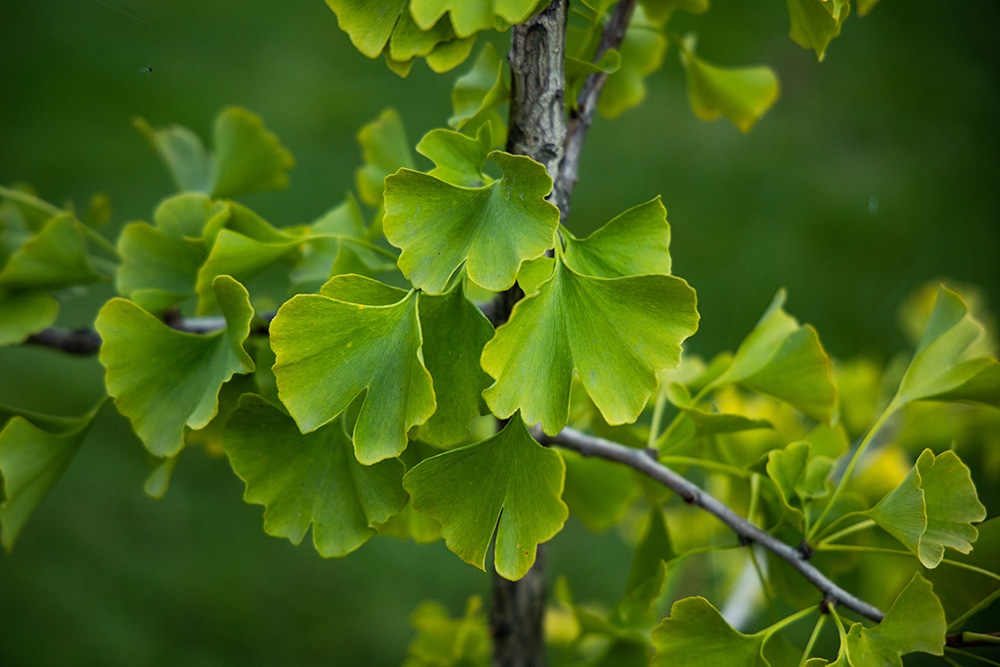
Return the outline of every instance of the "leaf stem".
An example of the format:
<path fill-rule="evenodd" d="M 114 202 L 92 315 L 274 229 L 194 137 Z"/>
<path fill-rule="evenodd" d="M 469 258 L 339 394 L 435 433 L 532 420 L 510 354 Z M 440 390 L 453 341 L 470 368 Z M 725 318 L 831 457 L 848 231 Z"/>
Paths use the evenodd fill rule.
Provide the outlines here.
<path fill-rule="evenodd" d="M 789 545 L 745 519 L 723 503 L 658 461 L 646 450 L 637 449 L 583 433 L 567 427 L 556 436 L 548 436 L 538 429 L 533 432 L 540 444 L 558 446 L 575 451 L 585 456 L 594 456 L 626 465 L 639 471 L 677 493 L 686 503 L 700 507 L 722 521 L 747 542 L 756 542 L 786 561 L 808 581 L 822 592 L 830 604 L 838 604 L 876 622 L 884 618 L 884 613 L 873 605 L 857 597 L 838 586 L 808 561 L 802 551 Z"/>
<path fill-rule="evenodd" d="M 807 541 L 811 540 L 818 529 L 822 526 L 823 522 L 840 497 L 849 481 L 858 462 L 876 435 L 900 405 L 893 399 L 871 427 L 851 458 L 839 482 L 820 516 L 813 525 L 811 530 L 806 537 Z"/>
<path fill-rule="evenodd" d="M 802 667 L 810 657 L 815 644 L 817 641 L 827 618 L 827 614 L 820 614 L 812 633 L 803 652 L 802 657 L 799 663 L 799 667 Z"/>
<path fill-rule="evenodd" d="M 789 625 L 818 611 L 818 608 L 814 606 L 810 606 L 791 615 L 771 625 L 762 632 L 769 636 L 774 634 Z"/>
<path fill-rule="evenodd" d="M 667 401 L 666 389 L 666 385 L 662 379 L 654 406 L 647 444 L 648 449 L 655 449 L 657 443 L 660 426 Z"/>
<path fill-rule="evenodd" d="M 871 520 L 864 520 L 841 530 L 826 537 L 820 540 L 819 544 L 827 544 L 835 541 L 850 534 L 876 526 L 875 522 Z"/>
<path fill-rule="evenodd" d="M 744 479 L 749 479 L 753 477 L 754 473 L 735 466 L 719 462 L 694 457 L 680 456 L 662 456 L 657 459 L 665 465 L 687 465 L 715 471 Z"/>
<path fill-rule="evenodd" d="M 817 551 L 847 551 L 873 553 L 901 556 L 916 558 L 910 551 L 860 545 L 843 545 L 821 544 L 817 546 Z M 946 558 L 941 560 L 941 564 L 946 564 L 956 568 L 968 570 L 996 580 L 1000 581 L 1000 573 L 993 572 L 976 566 Z"/>
<path fill-rule="evenodd" d="M 945 646 L 946 650 L 955 653 L 982 663 L 996 667 L 1000 667 L 1000 663 L 974 653 L 964 650 Z"/>
<path fill-rule="evenodd" d="M 950 623 L 947 628 L 949 632 L 959 628 L 969 619 L 987 607 L 1000 597 L 1000 587 Z"/>

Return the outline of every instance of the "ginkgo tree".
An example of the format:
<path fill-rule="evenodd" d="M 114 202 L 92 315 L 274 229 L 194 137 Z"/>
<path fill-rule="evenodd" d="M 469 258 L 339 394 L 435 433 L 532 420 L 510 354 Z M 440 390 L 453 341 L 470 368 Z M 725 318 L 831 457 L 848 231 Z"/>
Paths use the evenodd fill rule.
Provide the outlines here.
<path fill-rule="evenodd" d="M 704 360 L 683 350 L 700 325 L 695 288 L 673 274 L 666 206 L 659 198 L 632 206 L 586 237 L 573 232 L 570 203 L 583 143 L 595 112 L 613 118 L 644 101 L 646 78 L 674 47 L 686 71 L 691 108 L 703 120 L 724 117 L 746 133 L 778 98 L 777 78 L 767 66 L 722 67 L 698 53 L 695 36 L 672 31 L 674 13 L 707 11 L 707 0 L 377 0 L 326 0 L 357 50 L 405 77 L 418 59 L 439 73 L 470 63 L 453 85 L 453 115 L 411 147 L 398 113 L 389 109 L 359 132 L 364 162 L 357 171 L 357 191 L 306 226 L 272 223 L 232 198 L 286 186 L 293 158 L 255 113 L 231 106 L 216 118 L 210 148 L 190 129 L 137 123 L 178 186 L 144 221 L 127 224 L 114 244 L 69 208 L 58 208 L 24 188 L 0 187 L 0 345 L 43 344 L 75 353 L 99 353 L 107 393 L 76 419 L 0 407 L 1 536 L 8 551 L 81 445 L 100 410 L 118 410 L 157 461 L 146 492 L 161 497 L 185 447 L 218 447 L 245 485 L 245 501 L 263 506 L 263 531 L 299 544 L 308 534 L 321 557 L 345 557 L 378 536 L 443 542 L 460 560 L 497 574 L 489 617 L 476 597 L 456 619 L 432 601 L 417 609 L 408 665 L 494 664 L 678 665 L 899 665 L 908 653 L 931 654 L 952 665 L 991 660 L 969 651 L 1000 642 L 995 628 L 979 627 L 977 614 L 1000 598 L 1000 526 L 980 501 L 968 467 L 951 447 L 965 424 L 1000 406 L 1000 367 L 992 341 L 961 294 L 944 285 L 919 292 L 908 306 L 922 329 L 908 364 L 880 372 L 831 360 L 816 330 L 787 313 L 781 290 L 737 349 Z M 635 536 L 634 560 L 619 605 L 600 610 L 574 600 L 571 581 L 546 576 L 539 554 L 573 513 L 595 530 L 619 524 Z M 821 59 L 851 11 L 849 0 L 788 0 L 791 38 Z M 953 429 L 923 446 L 890 489 L 864 482 L 865 470 L 898 441 L 920 439 L 907 416 L 932 409 Z M 52 294 L 101 281 L 113 281 L 118 294 L 97 312 L 92 333 L 54 330 L 59 304 Z M 511 34 L 507 59 L 488 43 L 473 57 L 477 33 L 496 30 Z M 695 517 L 711 518 L 718 539 L 700 544 L 683 530 Z M 695 566 L 721 585 L 693 592 L 685 575 Z M 277 269 L 282 275 L 278 309 L 258 307 L 275 297 L 275 282 L 257 279 Z M 733 583 L 743 571 L 760 582 L 749 595 Z M 747 610 L 739 624 L 724 612 L 735 603 Z"/>

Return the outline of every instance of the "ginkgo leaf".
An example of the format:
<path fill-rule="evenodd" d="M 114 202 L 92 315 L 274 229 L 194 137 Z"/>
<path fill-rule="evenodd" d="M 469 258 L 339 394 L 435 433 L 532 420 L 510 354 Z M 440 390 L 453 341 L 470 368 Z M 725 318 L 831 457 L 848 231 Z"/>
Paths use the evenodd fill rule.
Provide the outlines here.
<path fill-rule="evenodd" d="M 585 239 L 579 239 L 564 233 L 566 243 L 565 258 L 568 265 L 581 274 L 607 278 L 648 274 L 660 274 L 669 275 L 671 271 L 670 242 L 670 228 L 666 218 L 667 214 L 659 196 L 649 202 L 634 207 L 617 216 Z"/>
<path fill-rule="evenodd" d="M 360 393 L 366 393 L 353 433 L 357 459 L 366 465 L 399 455 L 407 447 L 407 430 L 428 420 L 435 410 L 436 402 L 430 374 L 423 363 L 420 352 L 422 341 L 415 292 L 407 293 L 361 276 L 347 275 L 335 277 L 323 287 L 319 295 L 297 295 L 283 305 L 270 325 L 270 338 L 277 360 L 274 369 L 280 398 L 302 431 L 308 433 L 331 421 L 348 407 Z"/>
<path fill-rule="evenodd" d="M 932 312 L 926 324 L 915 354 L 904 376 L 894 401 L 898 404 L 920 400 L 953 401 L 979 403 L 1000 407 L 1000 363 L 995 356 L 979 354 L 976 343 L 984 336 L 983 326 L 971 316 L 966 305 L 958 294 L 941 286 Z"/>
<path fill-rule="evenodd" d="M 482 369 L 479 362 L 483 347 L 494 333 L 493 327 L 477 306 L 468 300 L 460 284 L 441 297 L 421 294 L 419 298 L 420 322 L 424 342 L 422 351 L 424 362 L 433 379 L 437 408 L 432 417 L 420 427 L 417 436 L 426 442 L 441 446 L 453 445 L 469 438 L 469 422 L 481 414 L 481 393 L 490 383 L 490 378 Z"/>
<path fill-rule="evenodd" d="M 819 420 L 829 420 L 835 403 L 836 392 L 829 359 L 820 342 L 815 329 L 809 325 L 801 326 L 796 319 L 783 310 L 785 291 L 781 289 L 755 327 L 740 345 L 727 371 L 711 383 L 715 388 L 730 383 L 738 383 L 749 389 L 773 396 L 786 402 L 802 412 Z"/>
<path fill-rule="evenodd" d="M 626 595 L 622 605 L 626 607 L 632 606 L 640 613 L 645 613 L 662 592 L 666 581 L 667 562 L 676 556 L 672 544 L 661 506 L 655 506 L 650 509 L 645 533 L 636 547 L 626 585 Z"/>
<path fill-rule="evenodd" d="M 41 293 L 22 293 L 8 294 L 0 293 L 0 346 L 21 343 L 31 335 L 51 326 L 55 321 L 58 315 L 59 306 L 57 301 L 49 295 Z"/>
<path fill-rule="evenodd" d="M 7 258 L 6 262 L 0 269 L 0 293 L 27 290 L 52 291 L 76 285 L 91 283 L 101 280 L 102 276 L 92 265 L 88 252 L 87 240 L 81 224 L 70 212 L 61 212 L 46 221 L 37 234 L 29 239 Z"/>
<path fill-rule="evenodd" d="M 475 36 L 465 38 L 439 42 L 425 58 L 428 67 L 434 72 L 440 74 L 451 70 L 465 62 L 471 53 L 475 43 Z"/>
<path fill-rule="evenodd" d="M 651 665 L 655 667 L 671 667 L 679 662 L 691 667 L 726 667 L 737 665 L 748 667 L 767 665 L 760 653 L 767 636 L 765 632 L 747 635 L 734 630 L 717 610 L 704 597 L 690 597 L 679 600 L 672 605 L 670 613 L 652 632 L 652 642 L 656 649 Z"/>
<path fill-rule="evenodd" d="M 695 332 L 698 320 L 695 293 L 685 281 L 668 275 L 645 275 L 610 279 L 581 275 L 558 260 L 553 275 L 532 294 L 517 303 L 508 322 L 499 328 L 482 353 L 482 366 L 497 381 L 483 393 L 494 415 L 507 419 L 519 409 L 527 423 L 540 422 L 546 434 L 555 435 L 566 425 L 569 416 L 570 388 L 574 370 L 578 372 L 582 384 L 609 424 L 633 423 L 657 385 L 656 373 L 679 364 L 681 342 Z"/>
<path fill-rule="evenodd" d="M 294 166 L 294 160 L 274 134 L 267 130 L 259 116 L 243 108 L 234 106 L 222 110 L 215 119 L 213 134 L 215 153 L 208 156 L 202 143 L 194 133 L 183 127 L 173 126 L 164 130 L 155 130 L 144 120 L 136 120 L 136 126 L 150 141 L 154 148 L 161 156 L 180 190 L 198 191 L 216 197 L 231 197 L 264 190 L 282 189 L 288 186 L 287 171 Z"/>
<path fill-rule="evenodd" d="M 456 35 L 465 37 L 480 31 L 494 29 L 497 17 L 511 25 L 524 22 L 531 16 L 539 0 L 410 0 L 410 11 L 416 24 L 423 30 L 428 30 L 447 12 Z"/>
<path fill-rule="evenodd" d="M 77 418 L 53 417 L 0 406 L 0 497 L 0 540 L 7 551 L 11 551 L 16 540 L 30 516 L 61 476 L 85 439 L 95 416 L 104 404 L 103 400 L 89 412 Z"/>
<path fill-rule="evenodd" d="M 693 400 L 686 386 L 676 382 L 668 382 L 664 388 L 668 400 L 685 414 L 688 419 L 671 432 L 669 429 L 659 436 L 656 445 L 661 452 L 666 452 L 677 446 L 694 438 L 759 429 L 770 429 L 774 426 L 766 419 L 755 419 L 740 414 L 719 412 L 701 407 Z"/>
<path fill-rule="evenodd" d="M 510 580 L 519 580 L 534 564 L 537 545 L 554 537 L 561 529 L 569 513 L 561 498 L 565 469 L 559 454 L 536 443 L 520 419 L 512 419 L 499 434 L 482 442 L 445 452 L 420 463 L 406 474 L 402 483 L 411 496 L 414 508 L 435 518 L 441 523 L 443 536 L 449 549 L 468 563 L 485 570 L 485 557 L 492 537 L 496 532 L 495 565 L 497 573 Z"/>
<path fill-rule="evenodd" d="M 804 48 L 811 48 L 816 52 L 818 59 L 822 61 L 829 43 L 840 34 L 842 24 L 849 14 L 850 5 L 849 0 L 786 0 L 791 24 L 789 34 L 792 40 Z"/>
<path fill-rule="evenodd" d="M 506 123 L 501 122 L 497 109 L 510 98 L 510 87 L 504 73 L 504 65 L 494 46 L 488 43 L 479 54 L 471 70 L 457 79 L 451 94 L 453 113 L 448 120 L 448 126 L 468 133 L 477 132 L 482 125 L 492 120 L 493 146 L 503 146 L 506 141 Z"/>
<path fill-rule="evenodd" d="M 802 529 L 803 510 L 808 502 L 815 498 L 825 496 L 827 492 L 826 481 L 834 462 L 833 458 L 814 454 L 812 445 L 807 441 L 797 441 L 787 445 L 784 449 L 778 449 L 767 452 L 766 471 L 778 491 L 780 500 L 792 517 L 796 527 Z"/>
<path fill-rule="evenodd" d="M 385 177 L 402 168 L 411 169 L 415 167 L 400 115 L 393 109 L 385 109 L 376 120 L 362 127 L 358 134 L 358 142 L 362 149 L 364 164 L 356 173 L 356 184 L 360 200 L 371 206 L 378 206 L 382 203 Z"/>
<path fill-rule="evenodd" d="M 143 118 L 135 118 L 134 125 L 147 139 L 163 160 L 179 191 L 194 191 L 206 193 L 210 191 L 213 165 L 200 138 L 188 128 L 178 125 L 155 129 Z"/>
<path fill-rule="evenodd" d="M 215 279 L 214 287 L 226 322 L 226 329 L 209 335 L 198 335 L 174 330 L 132 302 L 119 298 L 111 299 L 99 312 L 95 326 L 103 341 L 99 357 L 106 370 L 106 386 L 119 411 L 130 420 L 135 431 L 149 451 L 158 456 L 173 456 L 184 447 L 184 427 L 199 429 L 207 425 L 217 412 L 219 390 L 234 374 L 254 371 L 254 364 L 243 348 L 253 314 L 246 289 L 227 275 Z"/>
<path fill-rule="evenodd" d="M 937 456 L 926 448 L 901 484 L 867 512 L 868 516 L 897 539 L 928 568 L 937 567 L 943 558 L 945 546 L 968 554 L 978 535 L 977 528 L 971 524 L 986 518 L 986 509 L 979 501 L 969 470 L 953 451 L 947 451 Z"/>
<path fill-rule="evenodd" d="M 401 485 L 404 467 L 400 460 L 392 459 L 370 466 L 360 465 L 353 454 L 353 446 L 341 420 L 333 421 L 309 434 L 302 434 L 289 416 L 259 396 L 245 393 L 226 425 L 225 450 L 234 471 L 246 484 L 245 501 L 265 506 L 264 529 L 268 534 L 289 539 L 294 544 L 299 544 L 311 524 L 315 548 L 324 557 L 339 557 L 354 551 L 375 534 L 374 525 L 385 521 L 405 507 L 407 496 Z"/>
<path fill-rule="evenodd" d="M 443 666 L 449 665 L 475 667 L 481 667 L 489 664 L 493 646 L 486 615 L 481 598 L 472 595 L 467 602 L 464 616 L 452 619 L 444 605 L 433 601 L 423 601 L 410 616 L 410 623 L 417 632 L 407 651 L 406 667 Z"/>
<path fill-rule="evenodd" d="M 705 121 L 711 121 L 725 115 L 741 132 L 748 133 L 753 126 L 776 101 L 779 95 L 779 84 L 776 76 L 770 68 L 762 66 L 734 68 L 724 68 L 709 63 L 695 54 L 693 40 L 687 40 L 681 50 L 681 59 L 686 71 L 690 105 L 695 115 Z"/>
<path fill-rule="evenodd" d="M 327 4 L 336 15 L 340 29 L 346 33 L 357 50 L 367 57 L 374 59 L 380 55 L 389 39 L 400 15 L 406 8 L 408 0 L 326 0 Z"/>
<path fill-rule="evenodd" d="M 846 645 L 841 646 L 841 659 L 834 663 L 860 667 L 902 667 L 901 656 L 913 652 L 923 652 L 942 656 L 945 643 L 946 623 L 944 611 L 929 582 L 917 572 L 894 602 L 881 622 L 873 627 L 865 627 L 860 623 L 852 623 L 846 638 Z"/>
<path fill-rule="evenodd" d="M 417 57 L 427 56 L 439 43 L 448 42 L 457 39 L 449 21 L 445 17 L 439 20 L 431 27 L 422 30 L 414 21 L 411 14 L 404 10 L 399 16 L 399 20 L 394 27 L 388 45 L 388 56 L 393 60 L 402 62 L 409 61 Z"/>
<path fill-rule="evenodd" d="M 655 27 L 648 19 L 643 8 L 639 5 L 634 12 L 622 42 L 618 49 L 619 57 L 619 66 L 607 78 L 604 89 L 598 100 L 598 110 L 605 118 L 616 118 L 625 111 L 641 104 L 647 95 L 645 79 L 661 68 L 668 45 L 667 37 Z"/>
<path fill-rule="evenodd" d="M 215 148 L 213 177 L 211 193 L 213 197 L 233 197 L 259 191 L 285 189 L 289 182 L 287 171 L 294 166 L 294 160 L 290 152 L 281 145 L 277 137 L 265 127 L 260 117 L 245 109 L 238 107 L 230 107 L 223 110 L 216 118 L 214 129 L 214 144 Z"/>
<path fill-rule="evenodd" d="M 488 156 L 502 169 L 503 176 L 491 184 L 476 188 L 456 186 L 424 173 L 403 169 L 386 179 L 384 231 L 389 242 L 402 250 L 397 264 L 415 287 L 433 294 L 444 292 L 455 273 L 463 267 L 472 281 L 490 291 L 502 291 L 513 286 L 522 261 L 540 256 L 554 245 L 559 216 L 558 209 L 545 199 L 552 187 L 552 181 L 543 166 L 527 157 L 495 151 Z"/>
<path fill-rule="evenodd" d="M 484 125 L 479 130 L 475 138 L 458 132 L 442 129 L 432 130 L 423 137 L 416 148 L 417 152 L 431 159 L 437 166 L 427 174 L 452 184 L 467 187 L 480 187 L 493 181 L 482 172 L 490 151 L 492 140 L 489 125 Z"/>
<path fill-rule="evenodd" d="M 682 10 L 690 14 L 700 14 L 706 12 L 709 8 L 709 0 L 639 0 L 640 4 L 644 9 L 651 22 L 658 26 L 666 25 L 674 11 Z"/>

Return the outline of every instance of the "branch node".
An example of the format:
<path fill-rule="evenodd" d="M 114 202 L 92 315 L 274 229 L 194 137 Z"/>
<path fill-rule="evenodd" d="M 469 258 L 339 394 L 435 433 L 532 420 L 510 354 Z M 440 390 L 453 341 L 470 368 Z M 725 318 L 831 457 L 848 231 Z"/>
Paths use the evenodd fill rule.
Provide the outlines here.
<path fill-rule="evenodd" d="M 795 549 L 803 560 L 810 560 L 815 553 L 815 549 L 811 546 L 807 540 L 803 540 Z"/>

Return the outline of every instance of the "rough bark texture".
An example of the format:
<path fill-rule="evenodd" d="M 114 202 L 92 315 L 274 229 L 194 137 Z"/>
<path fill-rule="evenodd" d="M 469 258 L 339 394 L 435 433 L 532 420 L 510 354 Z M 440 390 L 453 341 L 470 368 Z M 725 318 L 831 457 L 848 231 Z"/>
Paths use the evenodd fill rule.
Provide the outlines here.
<path fill-rule="evenodd" d="M 566 134 L 564 103 L 564 59 L 567 0 L 554 0 L 547 8 L 524 24 L 513 27 L 512 42 L 509 58 L 512 83 L 507 151 L 512 153 L 526 155 L 543 164 L 554 180 L 561 164 Z M 539 545 L 535 565 L 520 581 L 511 582 L 494 573 L 490 620 L 494 646 L 493 666 L 498 667 L 540 667 L 545 664 L 544 620 L 545 600 L 545 545 Z M 496 299 L 495 324 L 506 321 L 514 304 L 524 295 L 516 285 Z M 555 188 L 549 198 L 562 210 L 566 198 Z"/>

